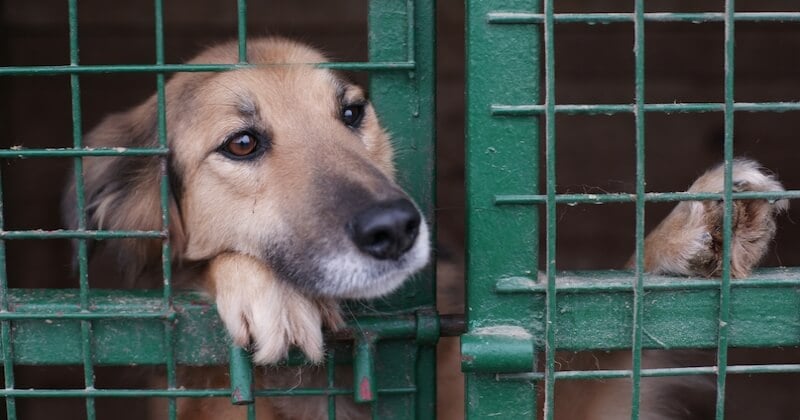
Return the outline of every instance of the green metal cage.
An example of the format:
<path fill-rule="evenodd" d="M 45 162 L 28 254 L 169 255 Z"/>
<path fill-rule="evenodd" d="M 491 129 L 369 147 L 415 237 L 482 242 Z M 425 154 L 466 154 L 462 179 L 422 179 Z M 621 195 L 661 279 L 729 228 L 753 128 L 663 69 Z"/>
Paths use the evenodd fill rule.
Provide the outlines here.
<path fill-rule="evenodd" d="M 155 56 L 149 64 L 89 65 L 81 63 L 78 0 L 68 0 L 69 65 L 0 67 L 0 78 L 69 75 L 72 110 L 72 147 L 52 149 L 11 148 L 0 151 L 0 159 L 68 158 L 73 161 L 79 222 L 76 230 L 5 230 L 0 213 L 0 341 L 4 375 L 5 416 L 9 419 L 21 418 L 17 408 L 19 399 L 76 398 L 85 400 L 86 419 L 97 419 L 96 400 L 103 398 L 166 398 L 169 419 L 177 418 L 177 398 L 213 397 L 232 398 L 235 404 L 249 404 L 248 418 L 256 418 L 253 397 L 327 395 L 330 419 L 335 417 L 335 396 L 352 395 L 358 402 L 370 405 L 373 418 L 432 418 L 435 414 L 435 347 L 439 334 L 439 320 L 435 311 L 434 269 L 428 269 L 392 297 L 366 308 L 354 303 L 350 308 L 356 315 L 328 353 L 328 386 L 317 389 L 252 389 L 252 367 L 247 353 L 230 345 L 224 329 L 207 299 L 196 293 L 178 290 L 172 286 L 168 217 L 168 180 L 164 174 L 161 181 L 162 229 L 155 231 L 110 231 L 86 229 L 82 159 L 93 156 L 157 156 L 167 163 L 165 79 L 175 72 L 217 72 L 247 67 L 247 1 L 239 0 L 230 6 L 237 8 L 239 61 L 223 65 L 185 65 L 165 62 L 164 0 L 153 0 L 155 23 Z M 368 15 L 369 61 L 324 63 L 320 65 L 346 71 L 369 72 L 371 99 L 402 153 L 397 157 L 401 183 L 421 207 L 429 220 L 433 220 L 434 136 L 434 0 L 370 0 Z M 159 147 L 144 149 L 85 148 L 82 142 L 81 77 L 85 74 L 147 73 L 154 76 L 157 93 Z M 162 240 L 163 287 L 159 290 L 97 290 L 89 286 L 87 241 L 117 238 L 153 238 Z M 10 289 L 6 269 L 6 241 L 33 240 L 68 238 L 77 242 L 78 289 Z M 166 387 L 156 389 L 106 389 L 95 386 L 95 366 L 160 366 L 166 371 Z M 78 365 L 83 367 L 84 389 L 28 389 L 15 385 L 15 366 L 30 366 Z M 231 386 L 223 389 L 187 389 L 177 386 L 177 368 L 182 365 L 195 366 L 230 365 Z M 357 384 L 366 380 L 372 391 L 366 396 L 334 384 L 334 364 L 352 364 Z M 374 315 L 376 306 L 382 315 Z"/>
<path fill-rule="evenodd" d="M 800 110 L 800 102 L 745 103 L 734 100 L 734 61 L 735 29 L 738 22 L 799 22 L 800 12 L 736 12 L 733 0 L 725 0 L 724 12 L 691 13 L 645 12 L 645 0 L 634 0 L 632 13 L 555 13 L 553 0 L 471 0 L 467 2 L 467 333 L 462 336 L 462 366 L 467 375 L 467 418 L 553 418 L 555 381 L 621 378 L 630 379 L 632 418 L 639 418 L 641 377 L 716 375 L 716 420 L 725 418 L 726 376 L 736 374 L 800 373 L 800 364 L 760 365 L 728 365 L 728 347 L 775 347 L 800 345 L 800 271 L 796 268 L 763 269 L 747 279 L 731 281 L 729 261 L 733 199 L 798 199 L 800 190 L 766 194 L 731 192 L 735 116 L 742 112 L 774 113 Z M 663 22 L 722 23 L 724 27 L 724 101 L 720 103 L 649 103 L 645 101 L 645 25 Z M 647 192 L 645 188 L 645 118 L 655 113 L 710 113 L 724 114 L 724 194 L 700 194 Z M 633 103 L 616 104 L 565 104 L 556 102 L 555 27 L 562 24 L 632 24 L 634 66 Z M 635 192 L 615 194 L 557 194 L 556 189 L 556 115 L 607 115 L 632 113 L 636 136 L 629 141 L 635 152 Z M 645 203 L 686 200 L 724 200 L 724 265 L 721 281 L 651 276 L 644 272 Z M 558 206 L 632 202 L 635 206 L 635 271 L 560 272 L 556 270 L 556 231 Z M 632 355 L 632 367 L 625 370 L 558 371 L 555 358 L 556 350 L 583 351 L 625 349 Z M 643 349 L 716 348 L 717 362 L 714 366 L 646 369 L 641 366 Z M 538 263 L 540 217 L 545 227 L 545 261 Z M 544 157 L 544 187 L 540 190 L 539 153 Z"/>

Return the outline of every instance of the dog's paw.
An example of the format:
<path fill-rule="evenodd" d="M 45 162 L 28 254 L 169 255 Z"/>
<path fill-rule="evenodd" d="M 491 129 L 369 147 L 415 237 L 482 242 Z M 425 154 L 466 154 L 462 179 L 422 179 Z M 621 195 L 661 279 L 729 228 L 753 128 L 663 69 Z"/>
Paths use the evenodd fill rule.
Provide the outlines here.
<path fill-rule="evenodd" d="M 645 270 L 656 273 L 712 277 L 721 275 L 722 264 L 723 224 L 724 201 L 693 201 L 681 202 L 645 240 Z M 776 231 L 775 216 L 788 208 L 788 200 L 769 201 L 765 200 L 734 200 L 733 207 L 731 250 L 731 273 L 733 277 L 746 277 L 764 256 Z M 754 161 L 738 159 L 733 163 L 733 192 L 763 192 L 784 191 L 782 185 Z M 688 191 L 692 193 L 711 192 L 715 194 L 724 190 L 724 167 L 720 165 L 707 172 L 695 181 Z"/>
<path fill-rule="evenodd" d="M 277 278 L 271 270 L 258 260 L 245 255 L 228 253 L 216 257 L 210 262 L 209 277 L 215 296 L 218 312 L 234 343 L 252 349 L 254 362 L 260 364 L 276 363 L 285 357 L 292 346 L 299 348 L 311 362 L 321 362 L 324 355 L 323 324 L 335 328 L 341 321 L 336 303 L 332 301 L 307 298 Z"/>

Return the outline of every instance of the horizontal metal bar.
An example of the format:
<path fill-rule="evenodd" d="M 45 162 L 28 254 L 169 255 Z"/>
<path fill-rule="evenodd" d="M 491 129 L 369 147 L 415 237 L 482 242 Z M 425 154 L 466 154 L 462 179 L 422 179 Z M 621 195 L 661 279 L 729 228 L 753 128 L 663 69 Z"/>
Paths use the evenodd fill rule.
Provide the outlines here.
<path fill-rule="evenodd" d="M 116 148 L 56 148 L 34 149 L 16 148 L 4 149 L 0 149 L 0 158 L 47 158 L 93 156 L 166 156 L 169 152 L 169 148 L 130 148 L 118 147 Z"/>
<path fill-rule="evenodd" d="M 555 106 L 555 112 L 570 115 L 612 115 L 624 113 L 633 113 L 635 108 L 633 104 L 563 104 Z M 692 113 L 723 112 L 725 108 L 724 103 L 663 103 L 659 104 L 644 104 L 644 112 L 679 113 Z M 800 102 L 763 102 L 759 103 L 737 102 L 734 106 L 734 111 L 745 112 L 777 112 L 800 111 Z M 495 116 L 532 116 L 544 114 L 546 106 L 537 104 L 511 105 L 496 104 L 491 106 L 491 114 Z"/>
<path fill-rule="evenodd" d="M 635 23 L 635 13 L 562 13 L 553 15 L 554 23 L 579 23 L 596 24 L 619 23 Z M 656 12 L 654 13 L 644 13 L 644 21 L 649 22 L 682 22 L 695 23 L 724 22 L 725 14 L 713 12 L 689 13 L 676 13 Z M 493 24 L 540 24 L 544 22 L 545 15 L 540 13 L 512 12 L 489 12 L 487 16 L 487 22 Z M 800 22 L 800 13 L 794 12 L 740 12 L 734 14 L 734 20 L 738 22 Z"/>
<path fill-rule="evenodd" d="M 264 64 L 168 64 L 114 65 L 73 65 L 31 66 L 14 66 L 0 67 L 0 76 L 45 76 L 69 74 L 96 74 L 119 73 L 164 73 L 187 72 L 220 72 L 238 69 L 278 66 L 305 65 L 313 65 L 318 67 L 349 71 L 388 71 L 411 70 L 415 69 L 416 63 L 412 61 L 401 61 L 399 62 L 355 62 L 321 63 Z"/>
<path fill-rule="evenodd" d="M 636 276 L 632 271 L 586 271 L 582 272 L 559 272 L 556 276 L 557 309 L 554 324 L 556 331 L 556 347 L 560 350 L 596 350 L 627 349 L 631 348 L 633 295 Z M 647 275 L 643 278 L 642 315 L 643 348 L 653 349 L 700 348 L 715 348 L 718 325 L 718 311 L 721 282 L 715 278 L 685 278 Z M 729 344 L 734 347 L 800 346 L 800 267 L 759 269 L 747 279 L 733 279 L 730 283 L 731 314 Z M 495 319 L 496 323 L 523 327 L 534 339 L 536 348 L 541 348 L 544 328 L 543 311 L 547 288 L 545 282 L 535 278 L 519 276 L 497 279 L 494 290 L 502 302 L 518 307 L 520 312 L 530 314 L 532 321 L 522 326 L 516 319 Z"/>
<path fill-rule="evenodd" d="M 592 371 L 559 371 L 555 373 L 555 378 L 560 380 L 599 379 L 615 379 L 632 377 L 633 372 L 629 370 L 596 370 Z M 703 366 L 699 367 L 663 368 L 641 369 L 641 377 L 667 377 L 697 375 L 713 375 L 717 373 L 717 366 Z M 733 365 L 727 367 L 727 372 L 735 374 L 761 374 L 784 373 L 800 373 L 800 364 L 769 364 L 767 365 Z M 498 374 L 498 380 L 514 380 L 527 381 L 544 379 L 544 372 L 527 372 L 525 373 Z"/>
<path fill-rule="evenodd" d="M 636 195 L 625 193 L 610 193 L 608 194 L 558 194 L 555 198 L 557 204 L 573 205 L 584 204 L 627 203 L 632 203 L 636 201 Z M 699 193 L 675 192 L 673 193 L 646 193 L 644 198 L 646 202 L 702 201 L 724 200 L 724 193 Z M 800 189 L 780 192 L 739 192 L 731 194 L 734 200 L 747 200 L 762 199 L 769 200 L 792 199 L 800 199 Z M 494 200 L 495 205 L 527 205 L 544 204 L 547 200 L 547 195 L 506 194 L 508 195 L 495 195 Z"/>
<path fill-rule="evenodd" d="M 228 364 L 230 344 L 225 328 L 219 319 L 212 300 L 202 293 L 182 291 L 174 294 L 172 310 L 164 308 L 163 292 L 159 290 L 89 290 L 87 309 L 81 309 L 80 291 L 71 289 L 11 289 L 8 294 L 9 310 L 0 312 L 0 320 L 11 320 L 14 329 L 13 356 L 15 364 L 32 365 L 61 365 L 80 364 L 82 360 L 81 320 L 93 320 L 92 352 L 94 362 L 99 365 L 162 364 L 171 354 L 164 345 L 163 334 L 165 320 L 174 322 L 173 331 L 175 339 L 174 358 L 180 364 L 197 366 Z M 359 335 L 368 334 L 377 340 L 412 339 L 439 333 L 438 322 L 418 322 L 438 315 L 428 309 L 422 318 L 416 311 L 381 315 L 361 315 L 334 333 L 328 333 L 326 338 L 337 341 L 336 346 L 348 347 L 348 341 Z M 446 317 L 445 324 L 451 324 L 451 333 L 457 333 L 463 322 L 463 316 Z M 301 364 L 306 361 L 298 354 L 293 354 L 286 363 Z M 335 354 L 347 355 L 352 352 L 341 350 Z"/>
<path fill-rule="evenodd" d="M 632 283 L 636 278 L 634 271 L 630 270 L 606 270 L 602 271 L 563 271 L 556 274 L 557 293 L 609 293 L 630 292 Z M 766 268 L 758 270 L 746 279 L 737 279 L 732 283 L 732 287 L 739 288 L 745 288 L 800 287 L 800 268 Z M 719 284 L 715 279 L 700 278 L 675 277 L 659 275 L 645 275 L 644 291 L 678 291 L 701 290 L 719 290 Z M 501 279 L 496 282 L 495 291 L 500 294 L 507 294 L 530 293 L 541 294 L 546 293 L 547 289 L 544 282 L 524 277 L 511 277 Z"/>
<path fill-rule="evenodd" d="M 94 230 L 31 230 L 9 231 L 0 231 L 0 240 L 9 240 L 32 239 L 42 240 L 47 239 L 91 239 L 100 240 L 109 239 L 140 238 L 163 239 L 167 237 L 166 232 L 156 231 L 116 231 Z"/>
<path fill-rule="evenodd" d="M 110 398 L 135 398 L 158 397 L 204 398 L 213 397 L 230 397 L 231 389 L 218 389 L 191 389 L 0 389 L 0 396 L 5 397 L 34 398 L 85 398 L 89 397 Z M 257 397 L 300 396 L 348 395 L 353 393 L 352 389 L 339 389 L 309 388 L 299 389 L 295 388 L 282 390 L 257 390 L 253 392 Z M 385 395 L 412 394 L 416 392 L 416 387 L 405 387 L 401 388 L 386 388 L 377 390 L 378 394 Z"/>
<path fill-rule="evenodd" d="M 104 320 L 118 319 L 122 320 L 145 319 L 172 320 L 176 315 L 172 312 L 159 311 L 151 312 L 110 313 L 81 312 L 33 313 L 27 313 L 0 311 L 0 320 L 49 320 L 53 321 L 60 320 Z"/>

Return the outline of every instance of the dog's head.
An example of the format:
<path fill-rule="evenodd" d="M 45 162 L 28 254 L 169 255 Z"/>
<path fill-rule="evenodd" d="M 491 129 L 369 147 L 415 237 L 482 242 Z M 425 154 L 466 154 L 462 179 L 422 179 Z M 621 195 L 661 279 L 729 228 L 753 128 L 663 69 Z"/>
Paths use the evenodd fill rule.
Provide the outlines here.
<path fill-rule="evenodd" d="M 168 172 L 171 188 L 170 218 L 172 247 L 177 260 L 202 261 L 224 252 L 236 252 L 260 258 L 284 279 L 310 294 L 337 297 L 373 297 L 388 293 L 428 262 L 429 242 L 427 225 L 416 206 L 395 183 L 390 140 L 361 89 L 331 71 L 311 65 L 299 65 L 326 61 L 318 51 L 291 41 L 273 38 L 249 41 L 248 54 L 251 63 L 266 65 L 220 73 L 180 73 L 166 84 L 166 123 L 170 150 L 169 163 L 162 169 L 160 158 L 85 158 L 87 225 L 89 229 L 138 230 L 160 230 L 161 223 L 159 184 L 163 169 Z M 149 147 L 157 145 L 157 105 L 154 97 L 138 107 L 108 118 L 87 136 L 87 145 L 97 147 Z M 117 241 L 126 269 L 135 275 L 149 263 L 161 260 L 157 242 L 136 246 L 134 241 Z M 192 60 L 197 63 L 234 63 L 238 57 L 235 43 L 214 47 Z"/>

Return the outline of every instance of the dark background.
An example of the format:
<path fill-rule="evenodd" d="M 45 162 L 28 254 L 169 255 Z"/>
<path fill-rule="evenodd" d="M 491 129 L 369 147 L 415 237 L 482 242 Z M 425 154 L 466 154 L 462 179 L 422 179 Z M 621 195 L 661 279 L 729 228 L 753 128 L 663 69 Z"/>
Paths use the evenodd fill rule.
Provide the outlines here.
<path fill-rule="evenodd" d="M 458 0 L 438 1 L 438 199 L 439 247 L 448 250 L 457 266 L 461 259 L 464 230 L 463 150 L 464 140 L 464 4 Z M 555 29 L 557 102 L 568 104 L 597 103 L 632 103 L 634 96 L 633 24 L 558 24 Z M 653 103 L 723 101 L 723 24 L 650 23 L 646 24 L 646 101 Z M 628 114 L 613 116 L 558 116 L 558 192 L 634 192 L 634 117 Z M 365 60 L 367 48 L 367 0 L 276 0 L 248 2 L 248 35 L 278 34 L 300 39 L 326 50 L 335 61 Z M 723 113 L 662 115 L 649 112 L 646 117 L 647 191 L 681 191 L 708 167 L 722 161 Z M 744 102 L 800 101 L 800 23 L 736 23 L 736 100 Z M 69 76 L 0 78 L 0 147 L 67 147 L 72 145 Z M 81 64 L 153 64 L 155 53 L 153 2 L 79 1 Z M 619 268 L 632 252 L 634 236 L 633 204 L 606 204 L 559 208 L 558 265 L 561 269 Z M 42 0 L 0 1 L 0 65 L 61 65 L 69 63 L 67 3 Z M 69 160 L 32 159 L 1 161 L 5 229 L 54 229 L 62 227 L 58 208 L 64 182 L 71 168 Z M 789 189 L 800 189 L 800 115 L 796 112 L 735 114 L 735 154 L 754 158 L 775 172 Z M 236 36 L 236 1 L 172 0 L 165 2 L 166 59 L 169 64 L 184 61 L 207 46 Z M 12 287 L 78 287 L 71 270 L 69 241 L 7 241 L 9 282 Z M 136 105 L 155 92 L 155 76 L 138 74 L 82 75 L 83 131 L 88 131 L 109 113 Z M 795 204 L 788 216 L 780 218 L 778 238 L 765 264 L 800 265 L 800 206 Z M 556 12 L 631 12 L 633 1 L 602 0 L 556 0 Z M 40 418 L 37 414 L 58 407 L 61 418 L 83 418 L 83 400 L 38 402 L 22 408 L 21 418 Z M 647 11 L 723 11 L 723 0 L 683 2 L 647 0 Z M 47 387 L 82 387 L 82 372 L 78 367 L 57 379 L 30 369 L 20 371 L 20 385 L 42 379 Z M 738 0 L 737 11 L 800 11 L 797 0 Z M 673 207 L 669 204 L 647 204 L 647 224 L 650 229 Z M 142 418 L 141 406 L 129 401 L 116 418 Z M 93 287 L 102 285 L 102 279 L 91 279 Z"/>

